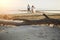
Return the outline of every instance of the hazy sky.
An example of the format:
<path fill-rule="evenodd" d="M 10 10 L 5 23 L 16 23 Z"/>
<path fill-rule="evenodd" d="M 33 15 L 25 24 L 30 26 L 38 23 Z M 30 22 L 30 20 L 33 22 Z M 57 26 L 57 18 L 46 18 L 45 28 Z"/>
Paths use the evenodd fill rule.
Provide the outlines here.
<path fill-rule="evenodd" d="M 60 10 L 60 0 L 0 0 L 0 9 L 5 9 L 3 10 L 10 9 L 26 9 L 27 5 L 30 4 L 30 6 L 33 5 L 37 8 L 35 9 L 47 9 L 51 10 L 49 9 L 55 10 L 53 9 L 58 10 Z"/>

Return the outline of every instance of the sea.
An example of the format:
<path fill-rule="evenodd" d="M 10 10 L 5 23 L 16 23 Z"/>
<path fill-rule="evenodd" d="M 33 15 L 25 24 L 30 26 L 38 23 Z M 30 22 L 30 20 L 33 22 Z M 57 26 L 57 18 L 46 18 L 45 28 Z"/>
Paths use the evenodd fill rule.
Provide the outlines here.
<path fill-rule="evenodd" d="M 5 11 L 0 11 L 0 14 L 3 14 L 1 13 L 6 14 L 18 14 L 23 13 L 21 14 L 25 13 L 29 13 L 25 10 L 9 10 Z M 36 11 L 48 13 L 52 14 L 52 13 L 56 14 L 60 14 L 60 10 L 36 10 Z"/>

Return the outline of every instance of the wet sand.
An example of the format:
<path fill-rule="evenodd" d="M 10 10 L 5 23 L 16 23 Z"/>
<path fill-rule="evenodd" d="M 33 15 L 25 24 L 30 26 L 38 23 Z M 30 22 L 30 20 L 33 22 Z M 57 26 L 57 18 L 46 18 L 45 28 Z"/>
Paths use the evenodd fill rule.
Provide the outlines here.
<path fill-rule="evenodd" d="M 34 25 L 26 25 L 24 26 L 11 27 L 5 27 L 7 26 L 3 27 L 1 25 L 0 30 L 3 30 L 1 31 L 0 32 L 0 40 L 60 40 L 60 28 L 54 27 L 54 28 L 46 26 Z"/>

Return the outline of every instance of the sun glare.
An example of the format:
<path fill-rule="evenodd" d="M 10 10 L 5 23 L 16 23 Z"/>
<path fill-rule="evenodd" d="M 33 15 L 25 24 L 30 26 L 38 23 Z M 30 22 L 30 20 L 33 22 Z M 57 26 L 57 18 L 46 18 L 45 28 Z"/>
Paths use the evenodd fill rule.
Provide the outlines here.
<path fill-rule="evenodd" d="M 0 5 L 4 7 L 9 5 L 10 1 L 8 0 L 0 0 Z"/>

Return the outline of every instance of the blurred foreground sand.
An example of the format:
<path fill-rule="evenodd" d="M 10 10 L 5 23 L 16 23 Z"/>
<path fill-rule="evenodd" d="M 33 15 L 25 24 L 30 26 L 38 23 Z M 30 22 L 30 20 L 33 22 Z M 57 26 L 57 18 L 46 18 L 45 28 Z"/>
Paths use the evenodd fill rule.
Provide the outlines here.
<path fill-rule="evenodd" d="M 48 26 L 44 26 L 34 25 L 27 25 L 23 26 L 19 26 L 12 28 L 7 28 L 3 30 L 5 31 L 0 32 L 0 40 L 60 40 L 60 28 L 54 27 L 56 28 L 52 28 Z"/>

